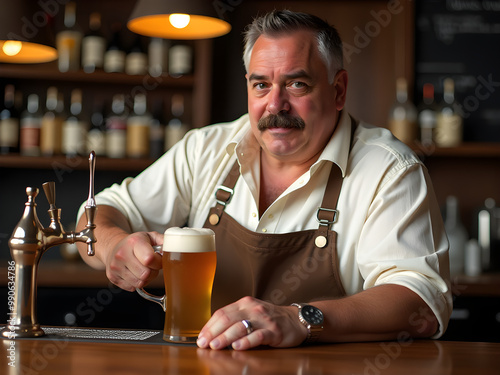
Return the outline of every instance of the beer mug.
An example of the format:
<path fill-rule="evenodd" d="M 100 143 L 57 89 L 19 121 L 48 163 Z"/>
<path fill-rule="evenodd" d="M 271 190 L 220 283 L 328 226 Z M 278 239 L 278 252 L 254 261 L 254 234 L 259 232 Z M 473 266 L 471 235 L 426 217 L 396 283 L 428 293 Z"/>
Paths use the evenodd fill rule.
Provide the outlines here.
<path fill-rule="evenodd" d="M 141 289 L 135 289 L 143 298 L 160 304 L 165 312 L 165 318 L 163 339 L 168 342 L 181 343 L 195 343 L 199 333 L 211 316 L 211 296 L 216 264 L 215 235 L 212 230 L 204 228 L 182 228 L 175 227 L 165 230 L 163 247 L 155 245 L 155 252 L 162 254 L 162 261 L 165 290 L 165 295 L 161 297 L 152 295 Z"/>

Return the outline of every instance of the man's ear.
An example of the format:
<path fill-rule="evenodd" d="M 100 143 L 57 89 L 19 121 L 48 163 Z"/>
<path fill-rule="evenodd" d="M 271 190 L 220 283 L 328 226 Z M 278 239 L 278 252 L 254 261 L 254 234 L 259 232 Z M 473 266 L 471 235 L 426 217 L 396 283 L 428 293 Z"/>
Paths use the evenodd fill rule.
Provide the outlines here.
<path fill-rule="evenodd" d="M 346 70 L 342 69 L 336 73 L 334 80 L 334 86 L 336 90 L 335 105 L 337 110 L 339 111 L 343 109 L 345 104 L 346 98 L 348 79 L 348 74 Z"/>

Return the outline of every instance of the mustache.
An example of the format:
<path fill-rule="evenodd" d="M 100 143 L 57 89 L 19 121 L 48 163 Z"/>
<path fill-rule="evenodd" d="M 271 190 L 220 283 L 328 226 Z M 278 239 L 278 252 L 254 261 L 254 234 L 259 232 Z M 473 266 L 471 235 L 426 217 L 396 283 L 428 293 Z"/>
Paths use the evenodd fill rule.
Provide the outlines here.
<path fill-rule="evenodd" d="M 277 128 L 281 128 L 303 130 L 305 127 L 305 123 L 303 119 L 299 117 L 286 114 L 271 114 L 266 117 L 262 118 L 258 121 L 257 127 L 259 131 L 263 131 L 268 129 Z"/>

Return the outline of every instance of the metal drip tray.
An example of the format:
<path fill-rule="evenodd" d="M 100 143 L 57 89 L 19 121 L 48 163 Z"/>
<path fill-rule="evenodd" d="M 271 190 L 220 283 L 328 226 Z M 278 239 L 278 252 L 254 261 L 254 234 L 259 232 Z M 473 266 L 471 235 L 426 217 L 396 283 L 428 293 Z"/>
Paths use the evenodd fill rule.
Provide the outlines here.
<path fill-rule="evenodd" d="M 40 338 L 45 339 L 75 341 L 103 341 L 122 343 L 144 343 L 150 344 L 154 343 L 161 344 L 167 344 L 163 340 L 163 336 L 161 331 L 142 330 L 116 329 L 79 328 L 69 327 L 42 327 L 46 335 Z"/>

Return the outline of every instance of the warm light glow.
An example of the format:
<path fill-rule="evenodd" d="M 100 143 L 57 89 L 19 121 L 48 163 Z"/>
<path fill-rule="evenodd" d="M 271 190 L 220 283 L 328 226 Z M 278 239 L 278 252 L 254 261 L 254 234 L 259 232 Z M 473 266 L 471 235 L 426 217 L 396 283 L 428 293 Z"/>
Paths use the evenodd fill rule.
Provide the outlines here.
<path fill-rule="evenodd" d="M 173 26 L 178 29 L 182 29 L 188 26 L 188 25 L 190 21 L 190 17 L 188 14 L 184 14 L 174 13 L 170 15 L 169 16 L 169 20 L 172 25 Z"/>
<path fill-rule="evenodd" d="M 22 47 L 22 42 L 18 41 L 9 40 L 9 41 L 4 42 L 2 49 L 4 53 L 8 56 L 14 56 L 18 54 L 21 51 Z"/>

